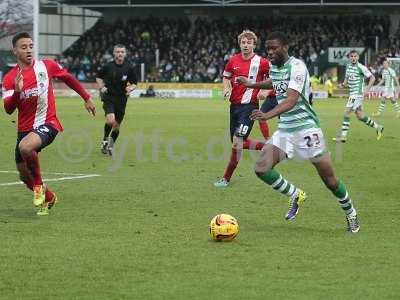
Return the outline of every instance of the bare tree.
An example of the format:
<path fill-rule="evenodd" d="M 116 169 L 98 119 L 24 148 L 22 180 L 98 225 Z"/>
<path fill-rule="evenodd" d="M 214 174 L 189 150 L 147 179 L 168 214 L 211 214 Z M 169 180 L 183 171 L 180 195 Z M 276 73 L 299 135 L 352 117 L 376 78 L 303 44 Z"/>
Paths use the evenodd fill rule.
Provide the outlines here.
<path fill-rule="evenodd" d="M 33 0 L 22 0 L 18 1 L 12 0 L 0 0 L 0 39 L 14 34 L 19 31 L 32 31 L 33 27 Z"/>

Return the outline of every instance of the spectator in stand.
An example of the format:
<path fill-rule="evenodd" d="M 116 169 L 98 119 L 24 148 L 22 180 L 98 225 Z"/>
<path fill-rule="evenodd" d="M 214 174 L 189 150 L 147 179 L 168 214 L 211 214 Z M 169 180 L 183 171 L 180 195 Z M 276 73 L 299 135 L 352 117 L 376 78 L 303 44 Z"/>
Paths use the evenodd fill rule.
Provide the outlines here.
<path fill-rule="evenodd" d="M 141 97 L 147 97 L 147 98 L 151 97 L 155 97 L 156 95 L 154 88 L 153 84 L 152 86 L 151 84 L 146 91 L 145 93 L 141 93 L 140 96 Z"/>
<path fill-rule="evenodd" d="M 238 52 L 235 43 L 235 36 L 244 29 L 251 28 L 260 36 L 260 44 L 264 44 L 267 33 L 273 30 L 284 31 L 289 35 L 291 54 L 304 61 L 307 65 L 311 72 L 319 57 L 325 53 L 330 46 L 341 46 L 345 45 L 375 47 L 375 36 L 379 37 L 380 45 L 393 45 L 388 56 L 393 57 L 400 57 L 400 27 L 394 37 L 389 37 L 390 18 L 358 15 L 351 16 L 335 16 L 303 17 L 283 16 L 266 18 L 260 17 L 239 17 L 227 19 L 222 18 L 214 19 L 200 17 L 192 21 L 187 18 L 174 19 L 170 18 L 155 18 L 118 20 L 114 23 L 107 23 L 101 19 L 88 31 L 69 48 L 65 51 L 59 61 L 73 74 L 78 75 L 82 69 L 88 81 L 94 81 L 96 72 L 105 64 L 112 59 L 112 45 L 119 43 L 125 44 L 130 55 L 128 56 L 133 66 L 138 66 L 142 63 L 146 64 L 146 81 L 153 79 L 161 81 L 198 82 L 211 82 L 220 81 L 223 67 L 232 55 Z M 155 53 L 158 48 L 160 55 L 160 65 L 155 67 Z M 265 56 L 266 54 L 263 49 L 259 54 Z M 346 28 L 353 28 L 349 32 Z"/>

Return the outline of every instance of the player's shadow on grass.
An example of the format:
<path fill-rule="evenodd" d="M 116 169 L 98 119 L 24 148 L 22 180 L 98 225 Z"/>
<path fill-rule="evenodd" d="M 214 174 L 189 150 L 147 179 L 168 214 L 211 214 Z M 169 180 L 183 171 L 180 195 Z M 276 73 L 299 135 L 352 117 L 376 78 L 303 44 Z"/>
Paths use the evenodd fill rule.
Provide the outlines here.
<path fill-rule="evenodd" d="M 8 209 L 0 209 L 0 224 L 23 222 L 23 220 L 30 221 L 39 219 L 38 217 L 33 209 L 23 208 L 14 209 L 16 208 L 10 208 Z"/>

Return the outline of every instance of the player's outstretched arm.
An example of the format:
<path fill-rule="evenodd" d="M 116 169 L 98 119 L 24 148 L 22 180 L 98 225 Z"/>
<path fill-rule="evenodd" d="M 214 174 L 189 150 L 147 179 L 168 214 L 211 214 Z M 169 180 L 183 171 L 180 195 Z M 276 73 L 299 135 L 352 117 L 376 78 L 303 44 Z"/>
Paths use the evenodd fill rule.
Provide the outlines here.
<path fill-rule="evenodd" d="M 82 98 L 85 102 L 84 107 L 85 105 L 85 109 L 92 115 L 95 116 L 96 112 L 95 106 L 92 100 L 90 95 L 84 88 L 76 78 L 66 71 L 61 77 L 58 77 L 72 89 L 78 93 Z"/>
<path fill-rule="evenodd" d="M 400 96 L 399 95 L 400 84 L 398 79 L 396 75 L 394 78 L 394 80 L 396 84 L 394 96 L 394 99 L 396 99 Z"/>
<path fill-rule="evenodd" d="M 346 76 L 343 82 L 344 83 L 339 83 L 339 87 L 343 88 L 348 86 L 348 83 L 347 78 Z"/>
<path fill-rule="evenodd" d="M 91 99 L 91 96 L 76 78 L 60 65 L 55 62 L 51 60 L 46 60 L 46 63 L 53 77 L 60 79 L 62 81 L 69 87 L 78 93 L 85 102 L 85 108 L 88 112 L 94 116 L 96 112 L 95 106 Z"/>
<path fill-rule="evenodd" d="M 133 91 L 137 88 L 138 80 L 134 69 L 131 67 L 128 72 L 128 75 L 126 89 L 126 95 L 129 96 L 130 96 L 131 92 Z"/>
<path fill-rule="evenodd" d="M 51 73 L 51 76 L 59 79 L 62 81 L 69 87 L 78 93 L 85 101 L 85 102 L 89 100 L 91 96 L 90 95 L 80 83 L 76 78 L 60 65 L 54 61 L 52 60 L 44 60 L 49 72 Z"/>
<path fill-rule="evenodd" d="M 85 108 L 91 115 L 95 116 L 96 112 L 96 108 L 92 100 L 91 99 L 87 99 L 89 100 L 85 101 L 85 105 L 84 103 Z"/>
<path fill-rule="evenodd" d="M 366 88 L 366 91 L 364 92 L 368 92 L 371 88 L 373 85 L 375 81 L 375 77 L 376 76 L 372 75 L 369 77 L 369 81 L 368 84 Z"/>
<path fill-rule="evenodd" d="M 396 85 L 397 89 L 398 87 L 399 89 L 400 85 L 399 81 L 396 75 L 394 78 Z"/>
<path fill-rule="evenodd" d="M 56 77 L 61 80 L 69 87 L 78 93 L 81 97 L 81 98 L 85 100 L 85 102 L 89 100 L 90 99 L 90 95 L 89 94 L 77 79 L 71 74 L 65 71 L 64 73 Z"/>
<path fill-rule="evenodd" d="M 275 108 L 271 110 L 266 113 L 264 113 L 259 110 L 253 110 L 250 116 L 251 120 L 267 120 L 275 117 L 279 115 L 292 109 L 296 104 L 298 100 L 300 93 L 294 89 L 288 88 L 287 91 L 287 99 L 282 102 L 275 107 Z"/>
<path fill-rule="evenodd" d="M 236 79 L 236 81 L 240 84 L 242 84 L 249 88 L 266 89 L 271 89 L 273 88 L 272 84 L 272 80 L 269 78 L 264 81 L 263 81 L 252 83 L 245 77 L 243 76 L 238 76 Z"/>
<path fill-rule="evenodd" d="M 223 96 L 225 100 L 229 100 L 232 92 L 232 86 L 231 82 L 229 78 L 223 77 Z"/>
<path fill-rule="evenodd" d="M 380 86 L 384 83 L 384 79 L 383 78 L 381 79 L 380 80 L 376 86 Z"/>

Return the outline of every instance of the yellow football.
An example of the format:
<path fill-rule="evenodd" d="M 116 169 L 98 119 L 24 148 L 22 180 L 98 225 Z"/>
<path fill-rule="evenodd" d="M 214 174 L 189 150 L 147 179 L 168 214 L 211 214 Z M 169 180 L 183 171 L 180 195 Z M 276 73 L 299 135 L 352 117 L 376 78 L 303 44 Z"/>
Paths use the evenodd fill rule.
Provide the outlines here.
<path fill-rule="evenodd" d="M 239 231 L 239 225 L 237 219 L 232 216 L 228 214 L 217 214 L 211 221 L 209 227 L 210 234 L 213 240 L 218 241 L 230 241 L 234 239 L 237 235 Z"/>

